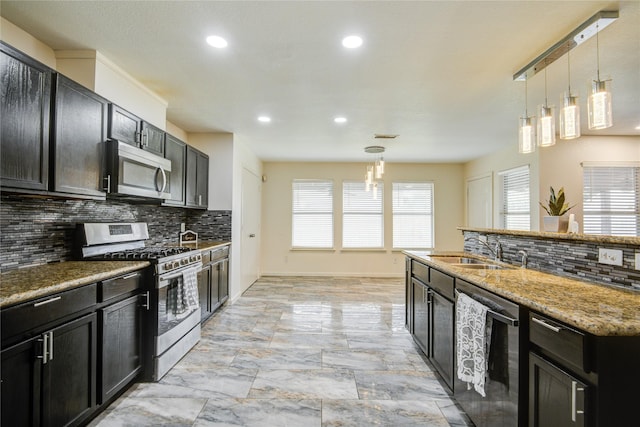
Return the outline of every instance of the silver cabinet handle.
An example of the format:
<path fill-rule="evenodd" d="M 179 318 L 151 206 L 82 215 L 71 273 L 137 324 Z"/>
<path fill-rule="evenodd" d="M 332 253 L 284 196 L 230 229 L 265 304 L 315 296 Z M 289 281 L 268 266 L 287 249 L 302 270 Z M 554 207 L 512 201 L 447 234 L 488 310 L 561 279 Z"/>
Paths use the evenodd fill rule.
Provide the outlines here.
<path fill-rule="evenodd" d="M 198 205 L 202 205 L 202 195 L 199 195 L 198 198 Z"/>
<path fill-rule="evenodd" d="M 54 346 L 53 331 L 52 331 L 50 332 L 49 333 L 49 360 L 53 360 L 54 358 Z"/>
<path fill-rule="evenodd" d="M 579 391 L 583 392 L 584 391 L 584 387 L 577 387 L 578 383 L 576 381 L 572 381 L 572 385 L 571 406 L 571 418 L 573 422 L 576 422 L 576 418 L 577 414 L 584 414 L 584 410 L 577 410 L 577 392 Z"/>
<path fill-rule="evenodd" d="M 249 234 L 250 239 L 251 238 L 254 238 L 256 235 L 252 233 L 253 234 Z"/>
<path fill-rule="evenodd" d="M 49 333 L 44 333 L 41 339 L 37 339 L 39 340 L 37 341 L 42 343 L 42 354 L 36 357 L 39 359 L 42 359 L 42 364 L 46 364 L 48 362 L 49 346 L 48 342 L 49 338 Z"/>
<path fill-rule="evenodd" d="M 536 323 L 540 325 L 557 333 L 561 331 L 563 329 L 560 327 L 556 327 L 552 325 L 549 324 L 543 320 L 535 317 L 531 317 L 531 320 Z"/>
<path fill-rule="evenodd" d="M 103 189 L 108 193 L 112 192 L 111 191 L 111 176 L 110 174 L 103 178 L 104 181 L 106 181 L 106 185 Z"/>
<path fill-rule="evenodd" d="M 61 300 L 61 296 L 58 296 L 44 301 L 38 302 L 33 304 L 33 307 L 37 307 L 51 303 L 57 301 Z"/>
<path fill-rule="evenodd" d="M 141 144 L 141 147 L 143 143 L 142 132 L 135 132 L 134 137 L 135 142 Z"/>
<path fill-rule="evenodd" d="M 122 280 L 126 280 L 135 277 L 139 275 L 140 274 L 136 272 L 127 275 L 120 278 Z"/>

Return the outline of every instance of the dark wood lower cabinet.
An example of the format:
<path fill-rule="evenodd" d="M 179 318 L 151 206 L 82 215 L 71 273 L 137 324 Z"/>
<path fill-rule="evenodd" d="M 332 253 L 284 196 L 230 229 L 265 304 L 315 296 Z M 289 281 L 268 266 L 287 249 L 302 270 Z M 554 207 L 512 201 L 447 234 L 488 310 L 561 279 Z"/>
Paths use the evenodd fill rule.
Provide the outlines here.
<path fill-rule="evenodd" d="M 205 321 L 228 299 L 229 293 L 229 273 L 228 268 L 229 258 L 229 245 L 224 247 L 210 250 L 203 250 L 202 254 L 203 264 L 202 270 L 198 275 L 198 284 L 201 313 L 201 322 Z"/>
<path fill-rule="evenodd" d="M 430 336 L 431 321 L 429 305 L 431 304 L 431 292 L 428 287 L 417 279 L 412 279 L 413 295 L 413 305 L 414 339 L 427 357 L 431 357 Z"/>
<path fill-rule="evenodd" d="M 141 295 L 135 295 L 110 305 L 100 310 L 101 334 L 101 344 L 100 367 L 101 374 L 99 403 L 104 403 L 114 396 L 138 376 L 142 369 L 142 336 L 143 308 L 140 303 Z"/>
<path fill-rule="evenodd" d="M 89 417 L 96 407 L 97 315 L 93 313 L 57 327 L 2 351 L 2 426 L 17 426 L 39 425 L 46 426 L 70 426 L 79 425 Z"/>
<path fill-rule="evenodd" d="M 452 390 L 453 390 L 455 345 L 454 303 L 436 292 L 432 292 L 431 304 L 433 324 L 432 337 L 432 349 L 431 360 L 433 364 L 437 365 L 438 371 Z"/>
<path fill-rule="evenodd" d="M 531 352 L 529 358 L 529 427 L 581 427 L 593 425 L 589 422 L 589 415 L 586 404 L 589 388 L 586 384 L 554 364 Z"/>

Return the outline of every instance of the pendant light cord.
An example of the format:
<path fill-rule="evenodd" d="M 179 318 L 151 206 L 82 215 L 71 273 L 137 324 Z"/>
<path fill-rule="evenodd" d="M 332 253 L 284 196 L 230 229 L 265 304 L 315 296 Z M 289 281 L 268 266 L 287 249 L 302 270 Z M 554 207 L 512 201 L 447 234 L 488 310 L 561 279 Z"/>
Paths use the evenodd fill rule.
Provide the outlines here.
<path fill-rule="evenodd" d="M 545 109 L 548 108 L 547 93 L 547 67 L 545 66 L 545 101 Z"/>
<path fill-rule="evenodd" d="M 525 118 L 528 118 L 528 79 L 525 79 Z"/>
<path fill-rule="evenodd" d="M 600 81 L 599 66 L 599 25 L 600 24 L 596 23 L 596 42 L 597 62 L 597 80 Z"/>
<path fill-rule="evenodd" d="M 571 97 L 571 86 L 570 67 L 570 44 L 568 41 L 567 45 L 568 45 L 567 55 L 568 63 L 567 61 L 568 67 L 568 96 Z"/>

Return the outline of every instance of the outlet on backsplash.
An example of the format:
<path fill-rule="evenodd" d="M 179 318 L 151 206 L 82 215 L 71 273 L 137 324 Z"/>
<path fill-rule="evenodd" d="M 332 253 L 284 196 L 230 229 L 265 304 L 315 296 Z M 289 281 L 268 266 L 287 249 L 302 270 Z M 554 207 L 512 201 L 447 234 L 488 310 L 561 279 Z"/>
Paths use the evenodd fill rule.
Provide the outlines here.
<path fill-rule="evenodd" d="M 599 253 L 598 262 L 604 264 L 614 265 L 618 266 L 622 266 L 622 250 L 618 250 L 602 248 L 599 248 Z"/>

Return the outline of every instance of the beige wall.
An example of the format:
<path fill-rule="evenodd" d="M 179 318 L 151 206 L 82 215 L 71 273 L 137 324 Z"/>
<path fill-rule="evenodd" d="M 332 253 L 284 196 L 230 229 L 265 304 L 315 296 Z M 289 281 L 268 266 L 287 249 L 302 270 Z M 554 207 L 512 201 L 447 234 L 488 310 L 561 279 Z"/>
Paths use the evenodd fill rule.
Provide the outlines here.
<path fill-rule="evenodd" d="M 54 51 L 48 46 L 5 19 L 0 16 L 0 39 L 5 42 L 46 65 L 56 70 L 56 59 Z"/>
<path fill-rule="evenodd" d="M 269 275 L 278 274 L 289 275 L 304 274 L 356 276 L 398 276 L 404 273 L 404 259 L 400 251 L 392 251 L 391 183 L 395 181 L 434 181 L 435 229 L 435 247 L 440 250 L 459 250 L 462 246 L 462 234 L 456 228 L 463 225 L 463 168 L 461 164 L 401 164 L 387 163 L 384 179 L 384 209 L 385 213 L 384 232 L 385 248 L 380 250 L 341 250 L 341 218 L 342 212 L 341 183 L 345 180 L 359 180 L 363 178 L 366 165 L 362 163 L 306 163 L 268 162 L 263 166 L 266 181 L 263 185 L 262 200 L 262 274 Z M 293 179 L 330 179 L 334 181 L 334 250 L 291 250 L 291 200 Z"/>
<path fill-rule="evenodd" d="M 539 152 L 526 155 L 518 154 L 517 139 L 514 144 L 491 154 L 468 162 L 464 166 L 464 177 L 465 181 L 487 175 L 492 175 L 493 179 L 493 220 L 494 228 L 500 228 L 499 214 L 501 201 L 499 196 L 500 190 L 500 182 L 498 174 L 503 171 L 522 166 L 529 165 L 530 171 L 530 205 L 534 213 L 538 207 L 539 185 Z M 536 215 L 531 215 L 531 230 L 537 230 L 539 226 L 539 217 Z M 465 213 L 466 211 L 466 193 L 465 195 Z M 465 185 L 461 191 L 464 191 Z"/>
<path fill-rule="evenodd" d="M 571 141 L 559 141 L 553 146 L 538 150 L 540 154 L 540 175 L 539 198 L 544 201 L 548 200 L 549 194 L 549 187 L 553 186 L 556 191 L 564 186 L 567 202 L 577 205 L 569 212 L 575 215 L 582 232 L 582 218 L 583 178 L 581 162 L 592 162 L 612 163 L 621 162 L 640 162 L 640 136 L 583 136 L 577 140 Z M 537 210 L 540 218 L 546 213 L 538 206 Z"/>
<path fill-rule="evenodd" d="M 234 141 L 233 134 L 227 133 L 189 133 L 188 136 L 189 145 L 194 147 L 205 153 L 209 156 L 209 179 L 208 210 L 232 210 L 233 174 L 233 145 Z"/>

